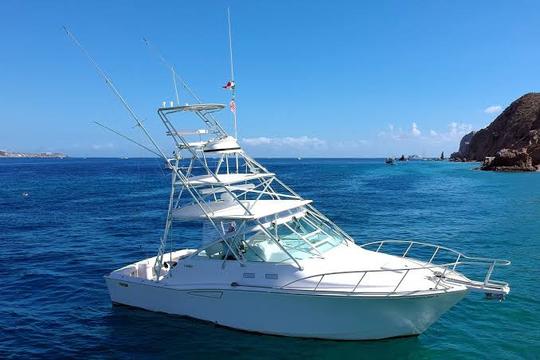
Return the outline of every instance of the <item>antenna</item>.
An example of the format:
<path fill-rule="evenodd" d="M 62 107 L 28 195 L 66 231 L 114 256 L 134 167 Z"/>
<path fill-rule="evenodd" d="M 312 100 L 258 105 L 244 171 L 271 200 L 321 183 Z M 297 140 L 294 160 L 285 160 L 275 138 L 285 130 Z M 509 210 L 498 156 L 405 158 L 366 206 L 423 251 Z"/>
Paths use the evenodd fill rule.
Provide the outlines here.
<path fill-rule="evenodd" d="M 229 48 L 230 58 L 230 63 L 231 81 L 235 82 L 234 81 L 234 69 L 233 60 L 232 41 L 231 25 L 230 12 L 230 8 L 227 8 L 228 31 Z"/>
<path fill-rule="evenodd" d="M 142 37 L 142 39 L 149 49 L 153 51 L 158 57 L 163 65 L 167 68 L 172 72 L 176 90 L 176 80 L 179 80 L 182 85 L 187 91 L 198 103 L 202 103 L 202 101 L 194 92 L 189 86 L 185 80 L 175 71 L 174 66 L 170 65 L 162 55 L 158 48 L 151 43 L 148 39 Z M 178 94 L 177 96 L 177 102 L 178 100 Z"/>
<path fill-rule="evenodd" d="M 238 139 L 237 123 L 237 119 L 235 99 L 235 93 L 234 70 L 233 56 L 232 43 L 232 35 L 231 26 L 230 9 L 228 6 L 227 10 L 228 30 L 229 49 L 230 61 L 230 65 L 231 85 L 232 83 L 231 90 L 231 94 L 230 109 L 233 114 L 234 130 L 235 139 Z"/>
<path fill-rule="evenodd" d="M 143 132 L 157 150 L 161 157 L 167 160 L 167 158 L 163 152 L 151 136 L 144 126 L 142 122 L 135 113 L 117 89 L 110 78 L 108 76 L 100 67 L 97 63 L 86 50 L 81 44 L 75 36 L 64 26 L 62 27 L 68 36 L 74 43 L 83 53 L 88 59 L 96 69 L 99 75 L 104 79 L 107 84 L 122 103 L 131 116 L 135 121 L 137 126 L 140 127 Z"/>

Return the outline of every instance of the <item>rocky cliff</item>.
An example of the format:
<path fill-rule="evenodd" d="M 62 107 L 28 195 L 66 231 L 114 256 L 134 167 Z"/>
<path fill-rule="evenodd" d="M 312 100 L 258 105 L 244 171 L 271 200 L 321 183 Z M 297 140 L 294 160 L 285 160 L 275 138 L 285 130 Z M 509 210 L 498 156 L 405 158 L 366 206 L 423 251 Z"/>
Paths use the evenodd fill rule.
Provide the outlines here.
<path fill-rule="evenodd" d="M 487 170 L 510 171 L 533 171 L 540 167 L 540 93 L 529 93 L 516 100 L 509 106 L 487 127 L 473 134 L 467 134 L 462 140 L 459 151 L 451 155 L 455 160 L 470 161 L 484 161 L 482 169 Z M 461 147 L 468 141 L 468 146 Z"/>
<path fill-rule="evenodd" d="M 472 131 L 471 132 L 467 134 L 461 139 L 459 148 L 458 152 L 455 152 L 451 154 L 450 159 L 454 161 L 468 161 L 469 159 L 467 158 L 469 151 L 470 144 L 471 140 L 475 133 L 476 132 Z"/>

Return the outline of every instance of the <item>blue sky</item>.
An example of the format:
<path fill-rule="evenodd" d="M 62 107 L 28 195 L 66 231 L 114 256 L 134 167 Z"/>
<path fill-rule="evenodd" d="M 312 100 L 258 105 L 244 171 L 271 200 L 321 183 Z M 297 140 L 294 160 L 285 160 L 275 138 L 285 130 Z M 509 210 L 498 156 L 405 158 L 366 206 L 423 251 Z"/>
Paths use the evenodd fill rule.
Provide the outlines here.
<path fill-rule="evenodd" d="M 165 145 L 166 141 L 155 111 L 162 101 L 175 99 L 170 74 L 140 39 L 147 36 L 154 43 L 204 100 L 211 102 L 228 102 L 228 93 L 220 87 L 229 79 L 226 21 L 226 7 L 231 6 L 240 139 L 245 147 L 255 156 L 281 156 L 368 157 L 418 153 L 428 155 L 454 151 L 463 133 L 485 126 L 516 97 L 540 88 L 539 1 L 375 1 L 371 2 L 297 1 L 19 1 L 3 0 L 0 7 L 0 148 L 21 151 L 61 151 L 73 156 L 147 156 L 144 151 L 94 125 L 92 121 L 99 121 L 139 138 L 128 115 L 88 62 L 66 37 L 60 27 L 67 25 L 108 73 L 153 134 Z M 220 117 L 226 125 L 231 125 L 230 114 L 224 111 Z"/>

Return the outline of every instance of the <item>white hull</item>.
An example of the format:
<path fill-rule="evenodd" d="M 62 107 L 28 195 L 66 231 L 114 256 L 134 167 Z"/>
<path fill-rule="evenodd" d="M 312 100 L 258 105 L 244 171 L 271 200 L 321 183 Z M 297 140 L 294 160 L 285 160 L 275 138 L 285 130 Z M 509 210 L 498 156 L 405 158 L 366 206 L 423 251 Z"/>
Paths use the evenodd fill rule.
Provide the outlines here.
<path fill-rule="evenodd" d="M 178 289 L 154 285 L 150 283 L 132 282 L 106 277 L 107 284 L 112 302 L 164 313 L 186 316 L 241 330 L 277 335 L 300 337 L 345 340 L 365 340 L 417 335 L 423 332 L 451 307 L 465 296 L 466 290 L 447 292 L 437 294 L 405 296 L 374 296 L 314 294 L 273 290 L 263 290 L 238 287 L 227 289 Z"/>

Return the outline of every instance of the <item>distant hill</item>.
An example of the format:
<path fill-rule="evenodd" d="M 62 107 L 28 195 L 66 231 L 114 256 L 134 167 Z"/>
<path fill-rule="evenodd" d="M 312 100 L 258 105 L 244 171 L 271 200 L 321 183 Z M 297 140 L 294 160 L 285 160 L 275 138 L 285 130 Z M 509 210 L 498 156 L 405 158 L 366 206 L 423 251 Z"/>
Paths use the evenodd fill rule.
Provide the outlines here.
<path fill-rule="evenodd" d="M 68 157 L 65 154 L 61 153 L 52 152 L 36 153 L 26 153 L 14 152 L 2 150 L 0 150 L 0 158 L 64 158 Z"/>
<path fill-rule="evenodd" d="M 474 133 L 467 134 L 461 142 L 459 151 L 450 155 L 454 161 L 483 161 L 482 169 L 486 170 L 507 171 L 535 171 L 540 168 L 540 93 L 529 93 L 522 96 L 513 102 L 486 128 Z"/>

